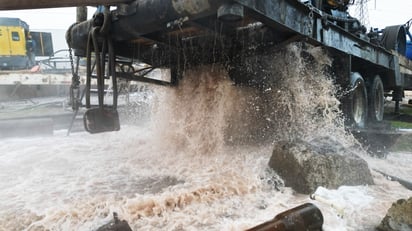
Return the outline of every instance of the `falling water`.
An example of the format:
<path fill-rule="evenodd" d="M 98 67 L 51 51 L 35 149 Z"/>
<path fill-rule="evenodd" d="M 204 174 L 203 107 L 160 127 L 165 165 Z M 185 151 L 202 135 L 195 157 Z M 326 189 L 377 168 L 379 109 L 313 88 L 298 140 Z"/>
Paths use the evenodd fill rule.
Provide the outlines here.
<path fill-rule="evenodd" d="M 8 139 L 0 141 L 0 230 L 94 230 L 109 221 L 113 212 L 117 212 L 120 218 L 128 221 L 133 230 L 243 230 L 264 221 L 289 208 L 309 201 L 307 195 L 296 194 L 289 188 L 284 187 L 280 178 L 267 167 L 273 142 L 282 139 L 292 140 L 298 138 L 309 140 L 317 136 L 330 136 L 348 145 L 352 142 L 352 137 L 344 132 L 332 78 L 325 73 L 324 68 L 330 61 L 320 50 L 313 48 L 308 51 L 316 61 L 316 66 L 303 58 L 301 47 L 293 45 L 266 60 L 268 69 L 277 75 L 270 76 L 271 82 L 261 87 L 238 86 L 231 81 L 225 69 L 217 65 L 200 67 L 185 71 L 184 77 L 176 88 L 156 87 L 152 101 L 150 122 L 136 125 L 130 124 L 124 125 L 121 131 L 94 135 L 79 132 L 69 137 L 64 136 L 65 132 L 58 132 L 52 137 L 42 138 Z M 409 193 L 394 183 L 388 186 L 378 177 L 377 186 L 364 186 L 344 188 L 334 193 L 348 204 L 347 218 L 338 218 L 332 208 L 319 204 L 325 216 L 325 230 L 368 230 L 378 223 L 392 201 Z M 346 195 L 364 199 L 360 205 L 347 201 Z M 391 186 L 396 192 L 383 192 Z M 384 202 L 375 198 L 385 194 Z M 383 211 L 374 211 L 377 206 Z"/>
<path fill-rule="evenodd" d="M 197 68 L 187 71 L 185 76 L 177 88 L 169 91 L 162 91 L 158 101 L 162 103 L 156 114 L 162 118 L 154 117 L 154 121 L 174 145 L 189 147 L 192 141 L 198 150 L 200 145 L 206 149 L 219 147 L 224 144 L 233 143 L 271 142 L 282 139 L 292 140 L 298 138 L 310 140 L 317 136 L 326 136 L 330 134 L 349 143 L 353 141 L 343 128 L 343 122 L 339 107 L 339 102 L 335 97 L 337 89 L 332 79 L 325 70 L 332 63 L 319 47 L 306 50 L 312 57 L 312 62 L 308 62 L 306 58 L 301 56 L 302 48 L 298 45 L 293 45 L 273 55 L 267 56 L 262 62 L 266 73 L 271 73 L 270 76 L 265 76 L 268 80 L 260 86 L 253 86 L 235 85 L 230 79 L 224 68 L 216 65 Z M 207 153 L 213 150 L 203 150 Z"/>

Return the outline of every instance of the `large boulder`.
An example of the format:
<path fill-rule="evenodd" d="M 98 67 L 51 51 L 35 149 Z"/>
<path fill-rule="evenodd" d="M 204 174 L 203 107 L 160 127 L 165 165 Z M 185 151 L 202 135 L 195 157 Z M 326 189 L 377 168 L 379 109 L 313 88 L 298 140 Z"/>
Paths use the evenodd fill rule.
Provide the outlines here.
<path fill-rule="evenodd" d="M 342 185 L 368 185 L 373 184 L 373 179 L 366 161 L 362 159 L 353 152 L 346 148 L 340 143 L 327 137 L 323 137 L 309 142 L 301 140 L 276 142 L 272 156 L 269 162 L 269 166 L 275 170 L 283 179 L 286 186 L 292 187 L 296 192 L 307 194 L 313 193 L 317 187 L 322 186 L 326 188 L 335 189 Z"/>
<path fill-rule="evenodd" d="M 395 204 L 394 202 L 391 207 L 388 211 L 386 215 L 377 229 L 380 231 L 412 231 L 412 197 L 411 197 L 407 200 L 402 199 L 398 200 Z"/>

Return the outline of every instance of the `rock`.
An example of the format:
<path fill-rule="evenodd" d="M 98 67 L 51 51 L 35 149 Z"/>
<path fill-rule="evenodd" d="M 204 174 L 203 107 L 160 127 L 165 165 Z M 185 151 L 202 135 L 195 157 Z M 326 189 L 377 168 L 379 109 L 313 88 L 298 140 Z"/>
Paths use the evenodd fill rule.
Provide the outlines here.
<path fill-rule="evenodd" d="M 96 231 L 132 231 L 132 230 L 126 220 L 119 220 L 117 213 L 114 212 L 113 215 L 114 219 L 107 224 L 106 224 L 98 228 Z"/>
<path fill-rule="evenodd" d="M 296 191 L 300 193 L 309 194 L 314 192 L 318 186 L 322 186 L 326 188 L 335 189 L 342 185 L 368 185 L 373 184 L 373 179 L 366 162 L 354 153 L 346 148 L 340 143 L 327 137 L 322 137 L 309 142 L 301 140 L 289 141 L 282 141 L 275 144 L 272 156 L 269 162 L 269 166 L 275 170 L 283 179 L 286 187 L 291 187 Z"/>
<path fill-rule="evenodd" d="M 376 228 L 380 231 L 412 231 L 412 197 L 407 200 L 403 199 L 398 200 L 397 202 L 392 204 L 392 206 L 388 211 L 386 215 L 379 226 Z"/>

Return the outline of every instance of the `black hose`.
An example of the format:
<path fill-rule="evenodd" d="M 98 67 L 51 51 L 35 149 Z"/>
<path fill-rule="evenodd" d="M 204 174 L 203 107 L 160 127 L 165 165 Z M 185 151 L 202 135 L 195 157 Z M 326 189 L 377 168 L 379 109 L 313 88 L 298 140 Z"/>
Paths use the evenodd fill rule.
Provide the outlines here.
<path fill-rule="evenodd" d="M 107 38 L 109 53 L 109 70 L 111 74 L 112 79 L 113 95 L 113 109 L 116 110 L 117 106 L 118 95 L 117 82 L 116 72 L 115 65 L 115 55 L 114 48 L 111 36 L 109 35 L 108 34 Z"/>
<path fill-rule="evenodd" d="M 90 108 L 91 107 L 90 103 L 90 99 L 91 81 L 92 70 L 91 63 L 91 53 L 92 47 L 91 49 L 92 43 L 92 31 L 90 31 L 88 37 L 87 45 L 86 58 L 86 94 L 86 108 Z"/>
<path fill-rule="evenodd" d="M 101 55 L 97 38 L 98 33 L 101 29 L 98 27 L 94 27 L 91 32 L 92 36 L 92 41 L 95 55 L 96 63 L 97 86 L 98 88 L 98 100 L 99 106 L 102 110 L 103 109 L 104 101 L 104 80 L 102 70 L 102 65 Z M 104 63 L 104 58 L 103 61 Z"/>

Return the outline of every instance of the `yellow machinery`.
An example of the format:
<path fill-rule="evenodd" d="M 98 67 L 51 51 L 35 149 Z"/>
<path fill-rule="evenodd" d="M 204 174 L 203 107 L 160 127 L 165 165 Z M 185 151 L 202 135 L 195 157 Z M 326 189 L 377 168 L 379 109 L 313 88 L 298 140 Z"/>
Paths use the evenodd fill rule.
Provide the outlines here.
<path fill-rule="evenodd" d="M 0 18 L 0 69 L 20 69 L 27 68 L 35 64 L 33 59 L 30 63 L 30 55 L 32 59 L 36 56 L 50 56 L 53 52 L 51 33 L 39 32 L 30 32 L 29 27 L 27 23 L 17 18 Z M 28 45 L 28 36 L 32 36 L 33 43 Z M 33 47 L 33 51 L 30 51 L 29 47 Z"/>
<path fill-rule="evenodd" d="M 28 65 L 28 58 L 26 52 L 26 35 L 28 34 L 29 28 L 27 24 L 19 19 L 15 18 L 0 18 L 0 67 L 3 69 L 8 69 L 23 68 Z"/>

